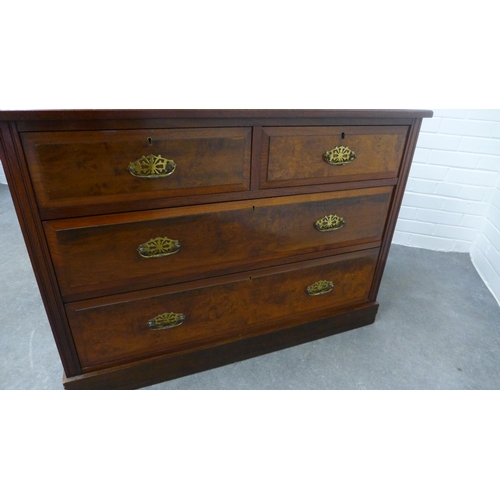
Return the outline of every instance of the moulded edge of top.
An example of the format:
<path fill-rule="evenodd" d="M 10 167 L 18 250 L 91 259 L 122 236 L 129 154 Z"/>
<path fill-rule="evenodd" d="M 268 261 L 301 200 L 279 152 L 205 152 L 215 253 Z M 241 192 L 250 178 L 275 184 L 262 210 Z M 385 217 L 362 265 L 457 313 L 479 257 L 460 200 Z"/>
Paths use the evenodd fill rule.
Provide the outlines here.
<path fill-rule="evenodd" d="M 390 110 L 376 109 L 315 109 L 311 110 L 305 109 L 127 109 L 91 109 L 69 110 L 57 109 L 59 110 L 0 110 L 0 121 L 49 120 L 87 120 L 130 119 L 207 119 L 211 118 L 228 119 L 311 118 L 430 118 L 434 113 L 430 110 L 416 110 L 394 109 Z"/>

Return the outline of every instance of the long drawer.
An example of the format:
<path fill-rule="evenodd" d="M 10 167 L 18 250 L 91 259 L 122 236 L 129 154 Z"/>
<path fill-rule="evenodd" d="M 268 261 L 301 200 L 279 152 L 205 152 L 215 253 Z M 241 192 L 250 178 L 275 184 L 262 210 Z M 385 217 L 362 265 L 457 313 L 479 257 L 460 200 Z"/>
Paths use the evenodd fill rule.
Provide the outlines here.
<path fill-rule="evenodd" d="M 369 294 L 379 249 L 365 251 L 309 261 L 304 263 L 261 270 L 251 275 L 244 273 L 225 278 L 212 285 L 201 282 L 190 286 L 186 285 L 67 304 L 66 308 L 74 339 L 83 368 L 88 370 L 106 363 L 121 362 L 146 355 L 179 350 L 232 338 L 236 339 L 246 334 L 259 334 L 259 328 L 267 328 L 285 320 L 288 325 L 300 324 L 315 317 L 330 313 L 337 308 L 366 301 Z"/>
<path fill-rule="evenodd" d="M 408 127 L 400 126 L 346 126 L 344 127 L 267 127 L 263 129 L 263 135 L 261 155 L 261 177 L 260 184 L 262 188 L 282 187 L 388 178 L 395 178 L 398 174 L 408 133 Z"/>
<path fill-rule="evenodd" d="M 56 208 L 196 195 L 248 190 L 249 186 L 251 147 L 251 128 L 247 127 L 229 128 L 128 130 L 119 131 L 43 132 L 22 133 L 21 137 L 39 208 Z"/>
<path fill-rule="evenodd" d="M 45 222 L 44 226 L 62 293 L 69 300 L 74 300 L 197 279 L 273 264 L 275 260 L 296 256 L 296 260 L 304 260 L 314 253 L 357 244 L 373 243 L 376 247 L 382 238 L 393 187 L 376 188 L 255 200 L 173 209 L 158 210 L 125 215 L 103 216 Z"/>

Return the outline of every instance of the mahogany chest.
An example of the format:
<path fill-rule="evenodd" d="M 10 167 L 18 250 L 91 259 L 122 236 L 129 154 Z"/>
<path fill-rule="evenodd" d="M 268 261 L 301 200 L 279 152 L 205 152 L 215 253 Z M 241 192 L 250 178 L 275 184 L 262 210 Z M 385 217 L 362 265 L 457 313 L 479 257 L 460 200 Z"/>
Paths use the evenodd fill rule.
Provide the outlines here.
<path fill-rule="evenodd" d="M 391 110 L 88 110 L 0 112 L 0 153 L 23 234 L 65 372 L 64 388 L 139 388 L 373 323 L 378 307 L 376 300 L 422 119 L 433 115 L 430 111 Z"/>

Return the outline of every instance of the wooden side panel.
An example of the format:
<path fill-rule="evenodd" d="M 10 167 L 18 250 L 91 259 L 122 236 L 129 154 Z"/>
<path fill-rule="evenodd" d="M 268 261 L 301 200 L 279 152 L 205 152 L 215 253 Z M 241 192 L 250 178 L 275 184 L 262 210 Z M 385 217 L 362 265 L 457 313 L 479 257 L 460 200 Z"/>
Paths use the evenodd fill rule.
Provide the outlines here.
<path fill-rule="evenodd" d="M 52 330 L 65 372 L 68 376 L 74 376 L 81 373 L 81 369 L 60 295 L 56 277 L 54 272 L 41 221 L 38 216 L 35 200 L 26 166 L 23 160 L 22 151 L 14 124 L 0 123 L 0 147 L 3 151 L 2 161 L 16 211 L 37 282 Z"/>
<path fill-rule="evenodd" d="M 367 251 L 311 261 L 298 265 L 279 268 L 227 278 L 225 282 L 207 286 L 200 285 L 183 290 L 165 291 L 132 296 L 113 297 L 70 304 L 66 306 L 76 344 L 83 367 L 88 368 L 105 363 L 122 361 L 138 356 L 185 348 L 187 346 L 208 344 L 228 336 L 235 338 L 252 328 L 264 327 L 294 318 L 300 324 L 304 315 L 324 311 L 330 311 L 343 306 L 359 303 L 367 300 L 379 250 L 373 249 Z M 182 314 L 185 318 L 180 326 L 164 330 L 152 330 L 148 325 L 149 321 L 164 313 Z M 319 295 L 308 295 L 307 287 L 323 280 L 333 283 L 333 290 Z"/>
<path fill-rule="evenodd" d="M 251 127 L 240 128 L 172 129 L 121 131 L 61 132 L 34 132 L 21 135 L 39 207 L 45 209 L 153 199 L 248 190 L 250 181 Z M 140 178 L 130 174 L 128 168 L 131 163 L 151 155 L 175 161 L 176 170 L 165 178 Z"/>
<path fill-rule="evenodd" d="M 380 257 L 378 262 L 372 289 L 370 295 L 374 301 L 377 296 L 388 256 L 391 244 L 407 183 L 422 121 L 421 119 L 415 119 L 410 129 L 407 142 L 405 148 L 400 175 L 394 193 L 386 228 L 384 234 Z"/>
<path fill-rule="evenodd" d="M 44 224 L 62 292 L 67 300 L 76 300 L 111 292 L 115 293 L 213 276 L 236 271 L 244 266 L 249 269 L 271 264 L 277 260 L 294 256 L 301 260 L 316 252 L 369 243 L 379 244 L 384 230 L 392 189 L 385 187 L 363 190 L 296 196 L 139 213 L 121 216 L 84 218 L 80 220 L 49 221 Z M 157 258 L 143 258 L 138 251 L 139 246 L 157 238 L 168 238 L 179 242 L 180 248 L 176 253 Z M 321 232 L 315 228 L 315 222 L 328 215 L 338 215 L 344 219 L 345 225 L 337 230 Z"/>

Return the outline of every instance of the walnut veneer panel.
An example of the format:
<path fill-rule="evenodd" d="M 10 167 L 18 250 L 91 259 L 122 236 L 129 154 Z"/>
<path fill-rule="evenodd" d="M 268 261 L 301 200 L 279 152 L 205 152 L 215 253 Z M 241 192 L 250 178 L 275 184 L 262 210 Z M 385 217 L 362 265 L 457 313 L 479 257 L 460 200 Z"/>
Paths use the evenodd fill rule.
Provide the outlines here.
<path fill-rule="evenodd" d="M 313 194 L 174 209 L 140 212 L 134 214 L 51 221 L 44 224 L 62 292 L 67 300 L 106 293 L 114 293 L 222 274 L 246 266 L 252 268 L 284 257 L 297 256 L 302 260 L 304 256 L 316 252 L 357 244 L 380 242 L 386 222 L 392 187 Z M 158 237 L 177 241 L 180 248 L 173 248 L 174 253 L 152 258 L 143 257 L 138 250 L 141 244 L 151 241 L 161 244 Z M 339 215 L 344 221 L 343 226 L 336 230 L 322 232 L 315 227 L 316 222 L 329 215 Z"/>
<path fill-rule="evenodd" d="M 216 343 L 221 337 L 232 336 L 236 339 L 250 329 L 286 318 L 295 317 L 300 324 L 300 316 L 314 312 L 367 301 L 379 249 L 367 251 L 314 261 L 308 261 L 305 265 L 282 269 L 272 269 L 234 278 L 226 278 L 225 282 L 210 286 L 199 286 L 180 291 L 162 291 L 134 296 L 114 297 L 109 303 L 102 300 L 79 302 L 68 304 L 67 309 L 80 358 L 85 368 L 113 361 L 126 360 L 134 356 L 161 352 L 171 348 L 180 349 L 194 343 Z M 147 323 L 161 314 L 172 312 L 186 317 L 180 325 L 164 330 L 152 330 Z M 312 296 L 307 293 L 307 288 L 322 279 L 333 282 L 332 292 Z"/>
<path fill-rule="evenodd" d="M 399 169 L 409 128 L 405 127 L 299 127 L 263 128 L 262 164 L 268 167 L 262 170 L 261 185 L 267 187 L 302 185 L 331 182 L 342 182 L 356 180 L 396 177 Z M 356 157 L 353 161 L 343 165 L 331 165 L 324 160 L 323 154 L 337 147 L 347 147 L 354 152 Z"/>
<path fill-rule="evenodd" d="M 251 128 L 243 128 L 166 129 L 84 132 L 39 132 L 23 133 L 21 136 L 38 203 L 41 208 L 84 206 L 89 204 L 118 202 L 245 190 L 249 188 Z M 175 161 L 176 167 L 174 173 L 162 178 L 140 178 L 131 174 L 128 169 L 131 163 L 150 154 Z"/>

